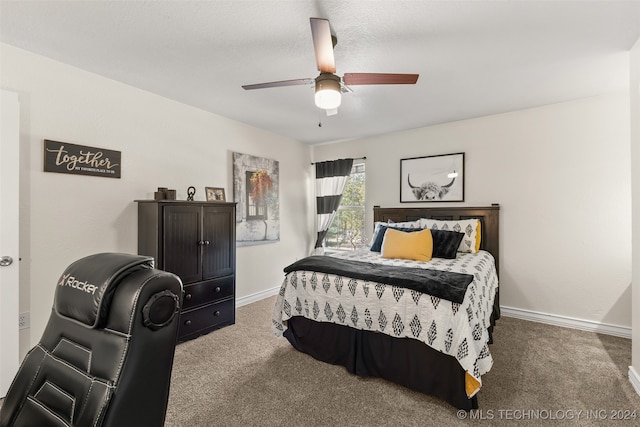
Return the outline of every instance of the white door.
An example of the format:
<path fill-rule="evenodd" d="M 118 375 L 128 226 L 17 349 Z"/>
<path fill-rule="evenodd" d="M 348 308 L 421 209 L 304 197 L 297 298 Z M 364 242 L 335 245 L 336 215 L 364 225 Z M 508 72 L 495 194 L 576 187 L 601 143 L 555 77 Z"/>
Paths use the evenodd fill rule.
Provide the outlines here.
<path fill-rule="evenodd" d="M 0 398 L 5 396 L 19 366 L 19 338 L 18 315 L 19 293 L 19 234 L 19 106 L 18 93 L 2 90 L 0 94 L 0 248 Z"/>

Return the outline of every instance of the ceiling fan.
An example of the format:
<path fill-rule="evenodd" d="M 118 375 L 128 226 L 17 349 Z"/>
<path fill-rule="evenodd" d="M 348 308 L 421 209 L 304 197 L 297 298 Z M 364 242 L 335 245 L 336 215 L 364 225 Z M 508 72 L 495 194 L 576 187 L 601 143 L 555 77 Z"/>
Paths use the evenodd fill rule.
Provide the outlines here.
<path fill-rule="evenodd" d="M 337 43 L 337 38 L 331 34 L 329 22 L 327 19 L 315 18 L 310 18 L 312 36 L 317 66 L 320 73 L 317 78 L 305 78 L 247 85 L 241 86 L 246 90 L 299 85 L 310 85 L 315 83 L 315 103 L 317 107 L 326 110 L 328 115 L 335 114 L 341 103 L 341 92 L 353 92 L 348 86 L 359 85 L 392 84 L 416 84 L 419 74 L 360 73 L 345 73 L 343 77 L 334 74 L 336 69 L 333 49 Z"/>

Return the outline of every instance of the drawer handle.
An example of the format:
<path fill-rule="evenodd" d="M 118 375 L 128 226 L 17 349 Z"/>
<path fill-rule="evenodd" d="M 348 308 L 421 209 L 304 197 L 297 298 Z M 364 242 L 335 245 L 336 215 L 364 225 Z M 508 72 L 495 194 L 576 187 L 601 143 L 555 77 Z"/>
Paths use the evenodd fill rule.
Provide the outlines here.
<path fill-rule="evenodd" d="M 192 320 L 188 320 L 183 323 L 187 326 L 190 326 L 192 322 L 190 321 Z"/>
<path fill-rule="evenodd" d="M 185 298 L 186 300 L 190 300 L 192 297 L 192 295 L 190 294 L 186 294 Z"/>
<path fill-rule="evenodd" d="M 212 314 L 217 317 L 218 316 L 220 315 L 220 311 L 217 310 Z"/>
<path fill-rule="evenodd" d="M 215 288 L 215 292 L 218 293 L 222 290 L 221 289 L 219 286 Z"/>

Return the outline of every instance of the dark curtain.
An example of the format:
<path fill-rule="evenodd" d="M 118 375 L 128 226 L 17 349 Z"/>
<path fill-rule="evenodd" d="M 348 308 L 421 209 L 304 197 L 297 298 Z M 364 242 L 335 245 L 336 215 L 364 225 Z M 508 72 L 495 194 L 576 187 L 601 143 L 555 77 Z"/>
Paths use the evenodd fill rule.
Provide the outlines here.
<path fill-rule="evenodd" d="M 341 200 L 345 185 L 350 173 L 353 163 L 353 159 L 341 159 L 337 160 L 315 163 L 316 171 L 316 187 L 317 209 L 317 227 L 318 233 L 315 248 L 321 248 L 329 228 L 335 216 Z"/>

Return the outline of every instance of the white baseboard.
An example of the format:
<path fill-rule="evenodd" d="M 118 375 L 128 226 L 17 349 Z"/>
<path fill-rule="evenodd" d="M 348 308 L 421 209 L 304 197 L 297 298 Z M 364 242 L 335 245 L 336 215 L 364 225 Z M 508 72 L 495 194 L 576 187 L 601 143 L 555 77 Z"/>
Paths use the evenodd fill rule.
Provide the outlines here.
<path fill-rule="evenodd" d="M 629 380 L 637 394 L 640 395 L 640 377 L 636 371 L 633 366 L 629 366 Z"/>
<path fill-rule="evenodd" d="M 624 338 L 631 339 L 632 331 L 630 327 L 626 327 L 601 323 L 588 320 L 579 319 L 563 316 L 504 306 L 501 306 L 501 314 L 508 317 L 512 317 L 530 321 L 575 329 L 615 336 Z"/>
<path fill-rule="evenodd" d="M 251 303 L 256 302 L 274 295 L 277 295 L 280 289 L 280 285 L 272 288 L 249 295 L 242 297 L 236 299 L 236 307 L 240 307 Z"/>

